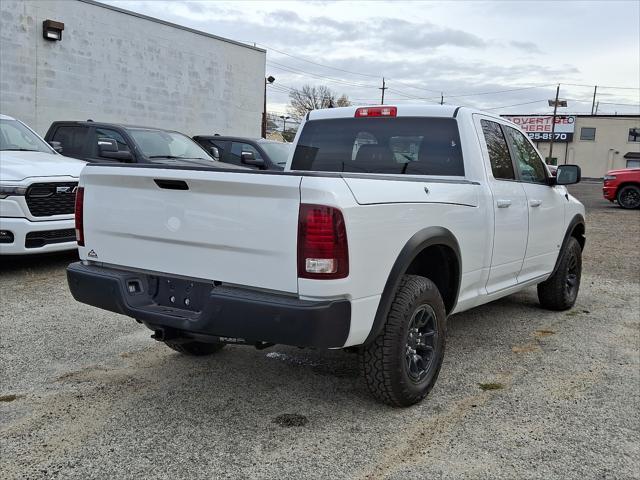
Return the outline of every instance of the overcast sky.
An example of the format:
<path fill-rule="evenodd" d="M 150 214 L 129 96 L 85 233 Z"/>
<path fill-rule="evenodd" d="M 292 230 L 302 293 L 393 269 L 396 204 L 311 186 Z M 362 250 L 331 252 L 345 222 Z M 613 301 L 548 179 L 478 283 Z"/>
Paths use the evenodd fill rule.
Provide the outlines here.
<path fill-rule="evenodd" d="M 266 74 L 277 78 L 268 91 L 269 111 L 285 112 L 288 88 L 324 84 L 339 94 L 346 93 L 354 103 L 379 103 L 382 77 L 387 79 L 386 103 L 415 103 L 439 101 L 442 91 L 446 103 L 468 105 L 503 113 L 533 113 L 550 111 L 546 101 L 555 95 L 555 84 L 561 83 L 560 97 L 569 101 L 568 113 L 590 113 L 594 85 L 598 85 L 599 113 L 640 113 L 640 1 L 537 2 L 481 1 L 465 2 L 378 2 L 276 1 L 254 2 L 105 0 L 110 4 L 239 41 L 256 44 L 268 50 Z M 492 93 L 532 86 L 538 87 L 498 93 Z"/>

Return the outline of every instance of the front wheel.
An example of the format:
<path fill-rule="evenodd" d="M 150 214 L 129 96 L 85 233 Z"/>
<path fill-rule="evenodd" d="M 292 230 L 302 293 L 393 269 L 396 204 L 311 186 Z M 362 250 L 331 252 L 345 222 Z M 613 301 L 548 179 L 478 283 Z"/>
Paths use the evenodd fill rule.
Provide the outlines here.
<path fill-rule="evenodd" d="M 640 187 L 633 185 L 628 185 L 623 187 L 618 191 L 617 195 L 617 199 L 618 203 L 622 208 L 627 209 L 635 209 L 640 208 Z"/>
<path fill-rule="evenodd" d="M 582 259 L 582 250 L 576 238 L 570 237 L 563 251 L 560 253 L 561 257 L 556 271 L 549 279 L 537 285 L 538 296 L 540 304 L 545 308 L 552 310 L 566 310 L 574 306 L 577 297 L 581 279 Z"/>
<path fill-rule="evenodd" d="M 361 365 L 368 388 L 375 397 L 385 403 L 400 407 L 409 406 L 422 400 L 434 386 L 442 364 L 445 349 L 446 313 L 443 301 L 435 284 L 427 278 L 413 275 L 404 275 L 391 306 L 383 331 L 369 344 L 361 348 L 360 355 Z"/>

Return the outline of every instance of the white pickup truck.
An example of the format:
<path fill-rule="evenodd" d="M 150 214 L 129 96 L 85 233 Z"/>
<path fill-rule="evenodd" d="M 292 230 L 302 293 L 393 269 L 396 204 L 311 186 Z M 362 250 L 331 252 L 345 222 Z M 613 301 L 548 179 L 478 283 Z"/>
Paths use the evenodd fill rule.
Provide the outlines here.
<path fill-rule="evenodd" d="M 470 109 L 441 106 L 340 107 L 310 112 L 298 131 L 295 148 L 284 172 L 227 170 L 197 166 L 89 164 L 82 172 L 76 207 L 77 233 L 81 261 L 68 267 L 68 283 L 76 300 L 132 317 L 156 332 L 152 336 L 184 354 L 201 355 L 213 353 L 228 343 L 265 347 L 275 343 L 306 347 L 358 349 L 366 382 L 374 396 L 390 405 L 405 406 L 421 401 L 435 384 L 444 355 L 447 316 L 491 301 L 535 284 L 543 307 L 559 310 L 570 308 L 576 300 L 581 276 L 581 254 L 585 241 L 584 207 L 563 186 L 580 180 L 580 167 L 562 164 L 553 178 L 527 136 L 505 119 Z"/>
<path fill-rule="evenodd" d="M 76 249 L 76 241 L 74 229 L 74 207 L 78 178 L 85 162 L 62 156 L 25 124 L 14 118 L 0 114 L 0 255 L 19 255 L 45 253 Z"/>

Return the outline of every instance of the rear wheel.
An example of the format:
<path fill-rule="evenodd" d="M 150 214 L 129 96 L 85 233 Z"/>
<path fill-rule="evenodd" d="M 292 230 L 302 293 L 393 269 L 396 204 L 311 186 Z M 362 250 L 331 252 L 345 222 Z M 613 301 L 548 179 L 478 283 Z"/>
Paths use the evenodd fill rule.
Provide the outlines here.
<path fill-rule="evenodd" d="M 163 341 L 170 348 L 182 354 L 193 356 L 204 356 L 212 354 L 224 348 L 225 344 L 221 343 L 208 343 L 192 341 L 183 343 L 170 341 Z"/>
<path fill-rule="evenodd" d="M 435 284 L 427 278 L 413 275 L 404 275 L 390 309 L 384 329 L 370 344 L 362 347 L 360 354 L 361 365 L 368 388 L 377 399 L 394 406 L 409 406 L 420 401 L 429 393 L 436 381 L 443 361 L 445 347 L 446 313 L 443 301 Z"/>
<path fill-rule="evenodd" d="M 618 191 L 617 195 L 617 199 L 618 203 L 622 208 L 629 209 L 633 209 L 640 208 L 640 187 L 633 185 L 628 185 L 623 187 Z"/>
<path fill-rule="evenodd" d="M 566 310 L 574 306 L 577 297 L 580 285 L 582 261 L 581 257 L 582 251 L 579 243 L 574 237 L 570 237 L 564 249 L 561 253 L 560 262 L 556 271 L 551 277 L 537 286 L 538 296 L 540 304 L 545 308 L 552 310 Z"/>

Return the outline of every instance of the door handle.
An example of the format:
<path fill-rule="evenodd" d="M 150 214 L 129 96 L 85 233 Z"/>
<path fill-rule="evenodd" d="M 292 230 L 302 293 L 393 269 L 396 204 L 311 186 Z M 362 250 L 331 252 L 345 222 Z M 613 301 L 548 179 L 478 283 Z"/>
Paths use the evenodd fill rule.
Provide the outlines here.
<path fill-rule="evenodd" d="M 506 208 L 510 207 L 511 203 L 512 203 L 511 200 L 505 199 L 498 199 L 497 202 L 497 207 L 500 208 Z"/>
<path fill-rule="evenodd" d="M 533 199 L 529 201 L 529 205 L 532 207 L 539 207 L 542 203 L 542 201 L 541 200 L 537 200 Z"/>

